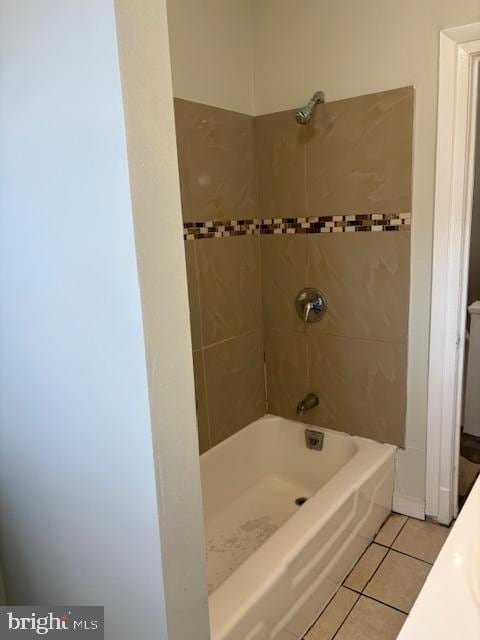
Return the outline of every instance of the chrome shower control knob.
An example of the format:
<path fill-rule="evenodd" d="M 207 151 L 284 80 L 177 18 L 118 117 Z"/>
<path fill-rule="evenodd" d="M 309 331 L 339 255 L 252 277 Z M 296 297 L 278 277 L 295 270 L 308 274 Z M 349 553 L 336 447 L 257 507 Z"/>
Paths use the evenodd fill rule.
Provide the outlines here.
<path fill-rule="evenodd" d="M 304 288 L 297 296 L 295 302 L 297 312 L 300 318 L 306 323 L 310 323 L 317 322 L 322 319 L 326 312 L 327 308 L 327 301 L 325 295 L 319 290 L 315 288 Z"/>

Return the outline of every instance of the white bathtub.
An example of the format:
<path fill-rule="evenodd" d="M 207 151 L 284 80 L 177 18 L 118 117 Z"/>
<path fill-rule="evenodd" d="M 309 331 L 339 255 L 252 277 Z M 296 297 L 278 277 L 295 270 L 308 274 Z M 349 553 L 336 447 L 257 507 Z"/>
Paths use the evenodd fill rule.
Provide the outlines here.
<path fill-rule="evenodd" d="M 201 456 L 201 465 L 208 563 L 210 624 L 212 640 L 290 640 L 302 637 L 372 539 L 391 510 L 395 447 L 322 429 L 325 434 L 323 451 L 306 449 L 304 437 L 305 424 L 267 415 Z M 299 507 L 294 501 L 301 496 L 309 500 Z"/>

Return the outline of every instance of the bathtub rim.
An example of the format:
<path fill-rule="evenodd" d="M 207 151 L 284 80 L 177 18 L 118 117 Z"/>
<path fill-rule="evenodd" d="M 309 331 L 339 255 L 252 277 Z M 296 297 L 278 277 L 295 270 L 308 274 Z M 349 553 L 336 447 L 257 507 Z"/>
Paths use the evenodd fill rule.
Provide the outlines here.
<path fill-rule="evenodd" d="M 218 456 L 218 451 L 231 445 L 237 440 L 243 437 L 249 433 L 260 423 L 266 423 L 280 420 L 298 425 L 302 431 L 309 429 L 325 433 L 338 438 L 352 438 L 354 446 L 359 442 L 373 443 L 382 446 L 392 447 L 395 451 L 402 448 L 392 444 L 379 442 L 369 438 L 334 429 L 311 424 L 306 422 L 302 422 L 293 418 L 286 418 L 269 413 L 267 413 L 239 430 L 224 440 L 211 447 L 200 455 L 200 462 L 204 464 L 214 453 Z"/>

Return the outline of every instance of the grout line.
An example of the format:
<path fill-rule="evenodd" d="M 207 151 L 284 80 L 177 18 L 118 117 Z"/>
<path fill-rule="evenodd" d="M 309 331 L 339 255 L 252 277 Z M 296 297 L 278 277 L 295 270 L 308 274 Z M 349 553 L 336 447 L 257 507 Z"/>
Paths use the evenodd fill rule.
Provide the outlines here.
<path fill-rule="evenodd" d="M 374 543 L 375 542 L 371 542 L 367 547 L 361 555 L 360 557 L 352 568 L 351 570 L 343 581 L 342 584 L 345 588 L 349 588 L 352 590 L 356 591 L 355 589 L 346 586 L 345 583 L 348 579 L 367 552 L 371 547 Z"/>
<path fill-rule="evenodd" d="M 196 246 L 194 244 L 194 260 L 195 286 L 198 299 L 199 315 L 201 354 L 201 360 L 203 376 L 203 381 L 205 401 L 205 409 L 207 421 L 208 445 L 208 450 L 213 446 L 212 438 L 212 431 L 210 419 L 210 415 L 207 384 L 207 377 L 204 348 L 204 331 L 200 284 L 200 279 Z M 197 409 L 196 405 L 197 431 L 199 432 L 199 422 Z M 198 432 L 197 437 L 201 436 Z"/>
<path fill-rule="evenodd" d="M 360 593 L 359 595 L 352 607 L 350 609 L 345 617 L 332 637 L 332 640 L 334 640 L 337 635 L 340 631 L 343 626 L 350 616 L 353 610 L 359 601 L 361 596 Z M 358 592 L 354 592 L 357 593 L 358 595 Z M 355 590 L 350 590 L 353 591 Z"/>
<path fill-rule="evenodd" d="M 308 322 L 303 321 L 303 332 L 302 332 L 305 337 L 305 341 L 306 373 L 305 371 L 307 388 L 306 393 L 314 390 L 310 390 L 311 374 L 311 353 L 308 328 Z M 308 237 L 304 240 L 304 251 L 305 253 L 304 257 L 305 261 L 304 266 L 304 286 L 308 288 L 308 280 L 310 260 L 310 251 Z M 305 176 L 305 206 L 307 206 L 306 178 Z M 305 165 L 305 172 L 306 170 L 306 163 Z"/>
<path fill-rule="evenodd" d="M 342 333 L 336 333 L 331 330 L 326 330 L 321 333 L 321 335 L 331 338 L 337 338 L 347 340 L 374 343 L 386 344 L 391 345 L 406 346 L 407 342 L 406 339 L 396 340 L 385 339 L 378 337 L 353 336 Z M 302 330 L 297 328 L 287 327 L 264 327 L 265 331 L 278 331 L 298 333 L 299 334 L 308 336 L 312 327 L 307 326 L 307 330 Z M 442 527 L 447 525 L 438 525 Z"/>
<path fill-rule="evenodd" d="M 303 144 L 304 158 L 304 214 L 307 219 L 308 217 L 308 205 L 309 201 L 308 192 L 308 177 L 309 173 L 308 168 L 308 147 L 309 143 L 308 132 L 304 129 L 303 134 L 305 136 L 304 140 L 299 140 L 300 144 L 304 143 Z M 302 132 L 300 132 L 300 137 L 302 134 Z"/>
<path fill-rule="evenodd" d="M 408 616 L 409 612 L 400 609 L 392 605 L 382 601 L 376 598 L 366 594 L 362 592 L 362 593 L 350 588 L 350 590 L 355 592 L 356 593 L 360 596 L 356 603 L 354 604 L 357 604 L 361 597 L 369 599 L 385 606 L 396 611 Z M 349 587 L 344 587 L 347 588 Z"/>
<path fill-rule="evenodd" d="M 422 559 L 403 552 L 393 548 L 393 545 L 400 535 L 410 518 L 407 517 L 392 541 L 390 546 L 382 544 L 373 540 L 365 550 L 357 561 L 354 566 L 342 582 L 341 587 L 357 594 L 358 598 L 348 612 L 335 633 L 332 637 L 332 640 L 335 638 L 359 601 L 362 596 L 383 605 L 398 612 L 408 616 L 410 613 L 400 609 L 390 604 L 366 594 L 365 590 L 391 551 L 398 553 L 405 556 L 420 561 L 430 566 L 434 565 Z M 375 570 L 361 591 L 345 584 L 348 579 L 369 549 L 374 544 L 386 549 L 386 553 L 384 557 L 380 562 Z M 320 619 L 339 591 L 340 586 L 308 630 L 305 635 L 305 637 Z"/>
<path fill-rule="evenodd" d="M 390 548 L 392 548 L 394 543 L 395 543 L 398 538 L 405 527 L 410 518 L 409 519 L 408 515 L 405 521 L 391 543 Z"/>
<path fill-rule="evenodd" d="M 257 256 L 259 276 L 258 282 L 260 298 L 261 336 L 263 359 L 263 369 L 265 410 L 265 414 L 267 414 L 269 410 L 269 396 L 268 389 L 266 344 L 265 315 L 264 292 L 263 282 L 264 278 L 264 272 L 263 255 L 261 237 L 259 237 L 257 245 Z M 258 175 L 256 179 L 260 179 Z"/>
<path fill-rule="evenodd" d="M 363 594 L 368 585 L 371 581 L 388 555 L 389 551 L 393 549 L 386 545 L 375 542 L 375 538 L 367 548 L 354 566 L 352 570 L 345 579 L 342 584 L 345 586 L 345 582 L 353 571 L 357 566 L 363 556 L 374 543 L 381 547 L 388 550 L 385 555 L 376 568 L 366 583 L 361 592 Z M 395 537 L 392 542 L 392 546 L 408 521 L 408 517 L 406 521 L 405 521 Z M 388 522 L 388 518 L 382 527 Z M 345 588 L 351 588 L 350 586 Z"/>
<path fill-rule="evenodd" d="M 389 555 L 390 552 L 395 552 L 396 550 L 389 548 L 384 557 L 375 570 L 372 575 L 363 588 L 361 594 L 372 599 L 377 601 L 383 604 L 399 611 L 408 615 L 408 613 L 395 607 L 394 606 L 380 600 L 378 600 L 370 595 L 366 594 L 365 591 L 384 562 Z M 400 554 L 414 559 L 415 559 L 431 566 L 430 563 L 426 563 L 426 562 L 412 556 L 408 556 L 408 554 Z M 379 545 L 382 546 L 386 548 L 384 545 Z"/>
<path fill-rule="evenodd" d="M 358 596 L 354 603 L 348 611 L 343 619 L 340 624 L 334 635 L 332 636 L 332 640 L 333 640 L 340 630 L 345 622 L 348 618 L 358 602 L 360 598 L 360 594 Z M 349 590 L 355 592 L 353 593 L 358 593 L 351 589 Z M 345 587 L 343 587 L 347 589 L 349 588 Z"/>
<path fill-rule="evenodd" d="M 262 332 L 262 328 L 254 328 L 246 331 L 237 335 L 232 336 L 204 346 L 201 350 L 205 351 L 214 347 L 233 340 L 258 332 Z"/>
<path fill-rule="evenodd" d="M 417 556 L 413 556 L 409 553 L 405 553 L 405 551 L 400 551 L 394 548 L 393 546 L 402 532 L 405 527 L 407 523 L 412 518 L 407 517 L 407 518 L 400 528 L 400 530 L 392 541 L 392 544 L 389 546 L 380 542 L 375 542 L 375 539 L 373 542 L 379 546 L 385 549 L 389 549 L 391 551 L 395 551 L 395 553 L 399 553 L 403 556 L 407 556 L 407 558 L 411 558 L 414 560 L 418 560 L 433 567 L 433 562 L 427 562 L 429 561 L 422 558 L 417 558 Z"/>
<path fill-rule="evenodd" d="M 383 545 L 379 543 L 375 543 L 382 547 L 394 552 L 412 559 L 414 559 L 429 565 L 429 566 L 433 566 L 434 563 L 429 562 L 423 559 L 404 552 L 403 552 L 391 547 L 386 547 L 386 545 Z"/>
<path fill-rule="evenodd" d="M 361 592 L 362 596 L 364 594 L 365 590 L 368 586 L 385 560 L 387 557 L 390 550 L 385 554 L 385 555 L 376 568 L 364 586 Z"/>
<path fill-rule="evenodd" d="M 310 631 L 316 624 L 324 613 L 333 600 L 336 596 L 340 588 L 340 587 L 344 585 L 342 583 L 334 593 L 323 608 L 319 615 L 305 633 L 303 637 L 304 638 L 307 636 Z"/>

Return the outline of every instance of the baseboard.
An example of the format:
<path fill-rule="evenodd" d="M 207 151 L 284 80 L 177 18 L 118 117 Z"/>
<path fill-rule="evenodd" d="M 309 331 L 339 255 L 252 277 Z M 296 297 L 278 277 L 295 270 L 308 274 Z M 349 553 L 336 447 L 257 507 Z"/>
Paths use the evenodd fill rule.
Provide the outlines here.
<path fill-rule="evenodd" d="M 393 498 L 393 511 L 405 515 L 422 520 L 425 520 L 425 501 L 413 497 L 400 494 L 395 491 Z"/>

